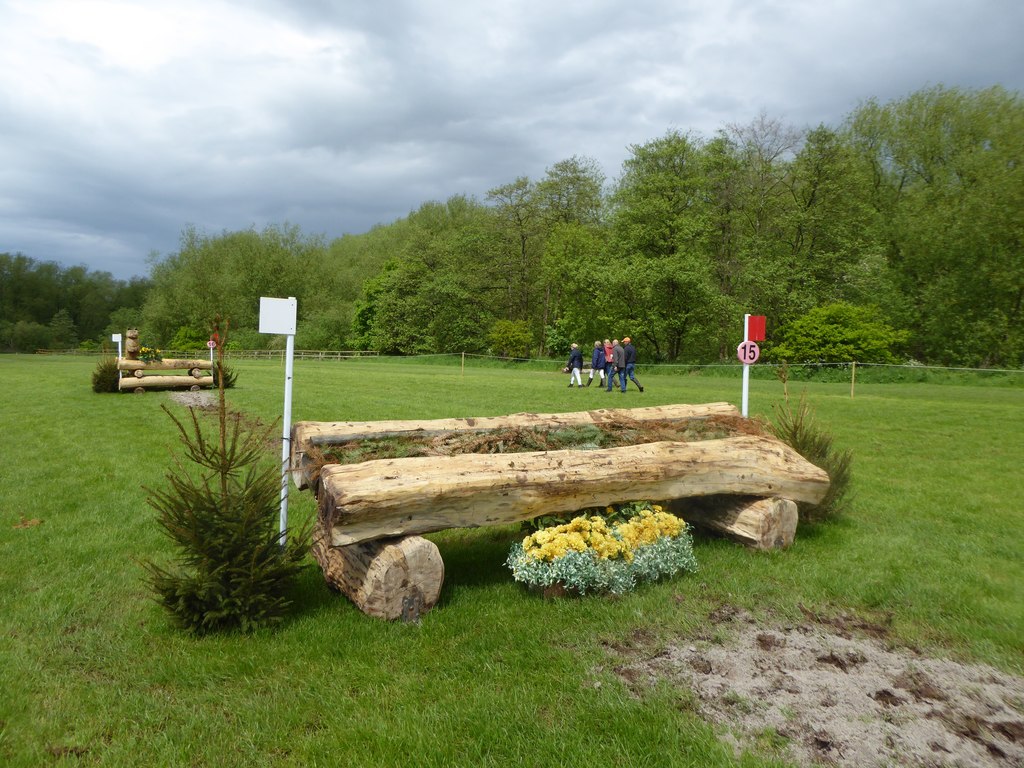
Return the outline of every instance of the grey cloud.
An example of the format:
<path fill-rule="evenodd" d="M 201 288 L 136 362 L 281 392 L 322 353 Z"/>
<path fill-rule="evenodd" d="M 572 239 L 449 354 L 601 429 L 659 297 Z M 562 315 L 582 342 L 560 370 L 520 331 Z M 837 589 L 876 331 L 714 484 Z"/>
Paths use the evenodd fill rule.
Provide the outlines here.
<path fill-rule="evenodd" d="M 215 46 L 186 51 L 139 70 L 113 65 L 94 44 L 64 41 L 46 49 L 25 48 L 24 56 L 60 55 L 62 60 L 18 60 L 18 15 L 0 8 L 1 62 L 20 63 L 17 71 L 49 74 L 56 88 L 70 72 L 80 86 L 63 99 L 25 99 L 0 66 L 0 249 L 129 276 L 146 273 L 146 254 L 172 252 L 187 224 L 211 233 L 286 222 L 332 237 L 403 217 L 423 202 L 460 193 L 482 198 L 489 189 L 525 174 L 537 179 L 552 164 L 573 154 L 594 157 L 610 179 L 617 175 L 630 147 L 677 129 L 707 136 L 731 123 L 746 124 L 762 112 L 798 127 L 837 123 L 864 98 L 889 100 L 933 84 L 1020 89 L 1024 80 L 1024 51 L 1015 38 L 1024 25 L 1024 5 L 988 0 L 977 2 L 907 0 L 882 6 L 863 0 L 823 3 L 804 0 L 736 0 L 717 3 L 518 0 L 510 3 L 444 2 L 361 3 L 215 0 L 196 6 L 218 23 Z M 292 42 L 245 48 L 233 35 L 236 21 Z"/>

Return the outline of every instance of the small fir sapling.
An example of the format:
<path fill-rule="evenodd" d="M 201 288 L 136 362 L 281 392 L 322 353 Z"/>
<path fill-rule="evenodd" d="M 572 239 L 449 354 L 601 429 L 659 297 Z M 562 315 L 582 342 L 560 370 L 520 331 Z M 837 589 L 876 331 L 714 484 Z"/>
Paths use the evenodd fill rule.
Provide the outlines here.
<path fill-rule="evenodd" d="M 167 476 L 168 489 L 149 489 L 149 504 L 158 512 L 158 522 L 177 548 L 177 568 L 171 571 L 150 561 L 144 563 L 151 588 L 178 625 L 195 633 L 232 630 L 247 631 L 282 620 L 291 605 L 290 593 L 309 547 L 309 528 L 281 533 L 278 529 L 281 465 L 267 461 L 275 424 L 264 426 L 226 407 L 224 377 L 219 377 L 215 433 L 206 417 L 194 408 L 188 408 L 188 419 L 179 419 L 165 405 L 164 409 L 177 427 L 184 450 Z M 218 345 L 218 365 L 223 365 L 223 343 Z"/>

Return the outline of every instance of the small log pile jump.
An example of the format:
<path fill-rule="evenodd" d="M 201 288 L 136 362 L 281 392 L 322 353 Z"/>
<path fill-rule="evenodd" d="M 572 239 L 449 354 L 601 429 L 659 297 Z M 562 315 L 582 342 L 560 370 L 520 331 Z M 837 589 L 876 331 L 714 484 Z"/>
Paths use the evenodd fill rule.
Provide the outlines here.
<path fill-rule="evenodd" d="M 689 442 L 665 440 L 611 448 L 463 454 L 370 460 L 352 464 L 323 463 L 323 450 L 360 440 L 389 437 L 427 437 L 508 429 L 556 429 L 627 422 L 635 424 L 742 418 L 731 403 L 716 403 L 552 414 L 521 413 L 503 417 L 377 422 L 296 422 L 291 431 L 291 468 L 294 484 L 314 491 L 319 509 L 312 550 L 329 584 L 346 595 L 364 613 L 386 619 L 414 619 L 438 602 L 445 569 L 437 546 L 419 534 L 446 529 L 515 523 L 543 515 L 556 515 L 643 499 L 661 502 L 688 521 L 759 549 L 785 548 L 793 542 L 797 521 L 797 502 L 819 503 L 829 488 L 829 476 L 782 442 L 758 433 Z"/>
<path fill-rule="evenodd" d="M 157 361 L 145 361 L 140 359 L 140 348 L 137 329 L 129 329 L 126 333 L 126 342 L 125 357 L 117 359 L 117 366 L 122 375 L 118 383 L 118 391 L 132 391 L 136 393 L 142 393 L 150 389 L 178 389 L 185 388 L 194 391 L 214 385 L 213 362 L 206 360 L 178 359 L 164 359 Z M 184 369 L 187 373 L 164 374 L 159 371 L 179 371 Z"/>

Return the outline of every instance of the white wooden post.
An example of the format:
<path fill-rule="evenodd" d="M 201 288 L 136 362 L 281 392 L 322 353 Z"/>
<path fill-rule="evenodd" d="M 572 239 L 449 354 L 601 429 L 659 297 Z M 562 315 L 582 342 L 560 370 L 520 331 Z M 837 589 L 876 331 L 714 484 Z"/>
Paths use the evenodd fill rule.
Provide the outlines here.
<path fill-rule="evenodd" d="M 742 382 L 741 415 L 746 418 L 748 415 L 749 389 L 749 372 L 750 366 L 745 362 L 743 363 Z M 749 342 L 749 322 L 750 314 L 745 312 L 743 324 L 743 343 Z"/>
<path fill-rule="evenodd" d="M 292 389 L 294 346 L 294 337 L 296 330 L 297 304 L 295 297 L 285 299 L 260 297 L 259 333 L 286 334 L 284 409 L 282 432 L 282 453 L 280 515 L 280 524 L 281 546 L 286 543 L 290 446 L 290 432 Z"/>

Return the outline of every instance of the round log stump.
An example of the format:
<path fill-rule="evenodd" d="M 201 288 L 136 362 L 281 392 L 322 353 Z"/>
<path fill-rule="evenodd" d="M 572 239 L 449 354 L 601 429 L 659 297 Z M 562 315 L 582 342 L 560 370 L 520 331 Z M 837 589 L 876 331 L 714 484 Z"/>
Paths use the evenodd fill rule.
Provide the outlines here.
<path fill-rule="evenodd" d="M 319 523 L 313 537 L 312 554 L 319 564 L 328 585 L 346 595 L 360 610 L 368 615 L 387 620 L 415 621 L 434 606 L 439 598 L 444 576 L 444 563 L 435 544 L 419 536 L 372 540 L 346 546 L 332 546 L 328 532 Z"/>

